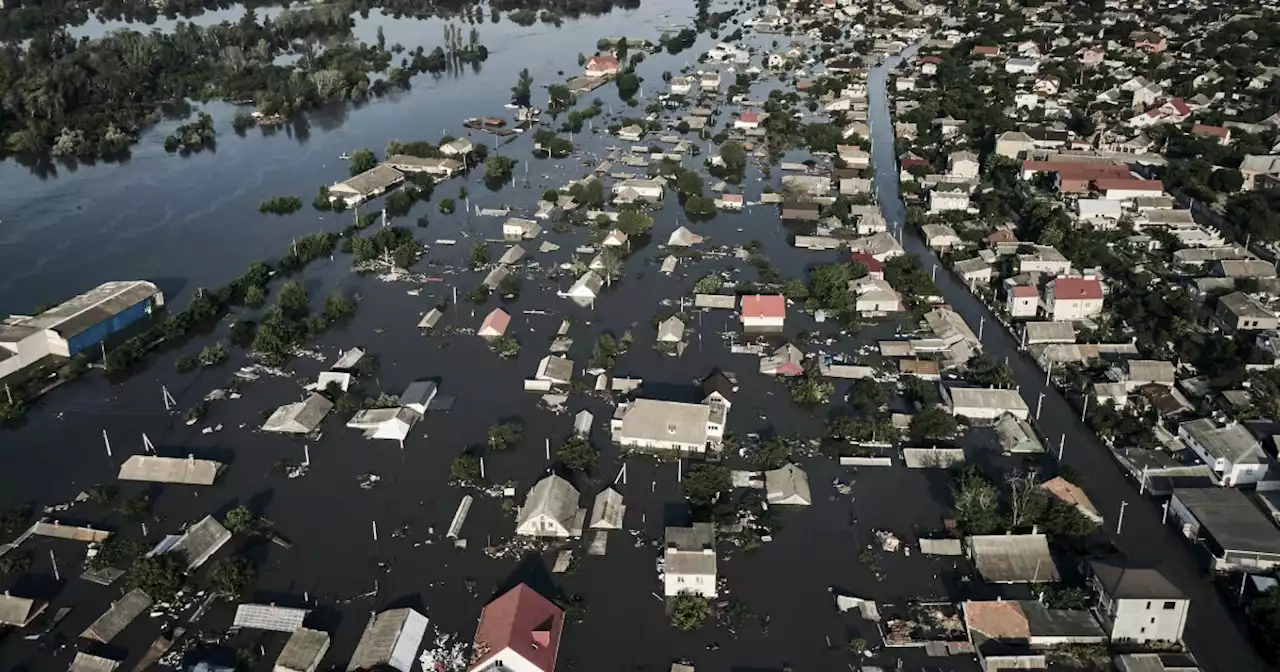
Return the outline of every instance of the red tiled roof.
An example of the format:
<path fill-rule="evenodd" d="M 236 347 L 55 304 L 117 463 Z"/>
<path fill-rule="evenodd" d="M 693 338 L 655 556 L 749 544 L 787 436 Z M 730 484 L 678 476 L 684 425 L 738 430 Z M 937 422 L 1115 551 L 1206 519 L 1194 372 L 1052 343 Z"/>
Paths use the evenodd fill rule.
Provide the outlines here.
<path fill-rule="evenodd" d="M 1023 172 L 1057 172 L 1064 177 L 1105 177 L 1110 176 L 1121 177 L 1128 176 L 1129 172 L 1128 168 L 1119 164 L 1107 162 L 1039 161 L 1025 160 L 1022 166 Z"/>
<path fill-rule="evenodd" d="M 739 117 L 740 121 L 751 123 L 756 123 L 759 121 L 759 117 L 757 113 L 751 112 L 742 113 Z"/>
<path fill-rule="evenodd" d="M 615 69 L 619 67 L 619 60 L 613 56 L 594 56 L 587 60 L 586 67 L 589 70 L 594 70 Z"/>
<path fill-rule="evenodd" d="M 1190 114 L 1191 110 L 1187 104 L 1180 98 L 1174 98 L 1168 102 L 1180 116 L 1185 116 Z"/>
<path fill-rule="evenodd" d="M 977 55 L 992 56 L 999 55 L 1001 49 L 997 46 L 974 46 L 971 53 L 973 55 Z"/>
<path fill-rule="evenodd" d="M 1031 636 L 1030 623 L 1017 601 L 968 601 L 963 606 L 966 623 L 971 630 L 975 630 L 992 639 L 1001 640 L 1029 640 Z"/>
<path fill-rule="evenodd" d="M 880 272 L 884 270 L 884 264 L 869 254 L 864 252 L 855 252 L 851 254 L 851 261 L 856 262 L 866 267 L 869 272 Z"/>
<path fill-rule="evenodd" d="M 1136 190 L 1163 189 L 1162 182 L 1157 180 L 1146 180 L 1134 178 L 1107 178 L 1105 179 L 1095 179 L 1095 186 L 1099 191 L 1116 190 Z"/>
<path fill-rule="evenodd" d="M 994 231 L 986 236 L 985 240 L 990 243 L 1008 243 L 1017 242 L 1016 234 L 1012 230 L 1005 228 L 1001 228 Z"/>
<path fill-rule="evenodd" d="M 941 64 L 941 59 L 936 56 L 925 56 L 918 59 L 922 63 L 926 63 Z"/>
<path fill-rule="evenodd" d="M 1103 300 L 1103 289 L 1100 281 L 1096 279 L 1090 279 L 1071 277 L 1059 277 L 1052 281 L 1052 293 L 1054 298 L 1060 300 Z"/>
<path fill-rule="evenodd" d="M 741 298 L 741 313 L 744 318 L 751 317 L 759 318 L 770 317 L 785 317 L 786 309 L 784 296 L 780 295 L 746 295 Z"/>
<path fill-rule="evenodd" d="M 504 334 L 509 325 L 511 318 L 506 312 L 499 308 L 495 308 L 483 321 L 479 331 L 484 332 L 491 330 L 499 335 Z"/>
<path fill-rule="evenodd" d="M 493 601 L 483 609 L 475 635 L 472 664 L 469 669 L 476 670 L 494 657 L 510 650 L 544 672 L 554 672 L 563 625 L 563 611 L 525 584 L 520 584 Z"/>
<path fill-rule="evenodd" d="M 1038 291 L 1034 286 L 1026 285 L 1018 285 L 1011 288 L 1010 292 L 1013 297 L 1018 298 L 1029 298 L 1038 296 Z"/>
<path fill-rule="evenodd" d="M 721 194 L 720 199 L 726 202 L 740 203 L 744 201 L 743 195 L 739 194 Z"/>
<path fill-rule="evenodd" d="M 1194 124 L 1191 130 L 1191 134 L 1224 138 L 1228 137 L 1230 133 L 1229 129 L 1223 127 L 1201 124 Z"/>
<path fill-rule="evenodd" d="M 907 158 L 903 158 L 899 160 L 900 167 L 905 168 L 909 168 L 915 166 L 928 166 L 929 162 L 925 159 L 921 158 L 914 158 L 911 157 Z"/>

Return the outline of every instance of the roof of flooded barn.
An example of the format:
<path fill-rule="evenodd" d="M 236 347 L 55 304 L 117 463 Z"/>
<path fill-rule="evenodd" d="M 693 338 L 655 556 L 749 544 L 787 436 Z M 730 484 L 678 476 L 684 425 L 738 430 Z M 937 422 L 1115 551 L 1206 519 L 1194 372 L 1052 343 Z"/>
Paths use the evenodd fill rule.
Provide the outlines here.
<path fill-rule="evenodd" d="M 133 455 L 121 465 L 118 475 L 119 480 L 198 485 L 212 485 L 225 465 L 217 461 L 197 459 L 193 457 L 177 458 L 146 455 Z"/>

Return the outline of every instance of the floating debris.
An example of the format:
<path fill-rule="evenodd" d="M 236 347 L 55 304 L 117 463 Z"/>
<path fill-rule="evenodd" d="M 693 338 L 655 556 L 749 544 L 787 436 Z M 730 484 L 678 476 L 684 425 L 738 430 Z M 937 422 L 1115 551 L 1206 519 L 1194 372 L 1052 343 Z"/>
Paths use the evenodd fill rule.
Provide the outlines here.
<path fill-rule="evenodd" d="M 381 477 L 372 473 L 364 473 L 357 476 L 357 480 L 361 489 L 370 490 L 381 480 Z"/>

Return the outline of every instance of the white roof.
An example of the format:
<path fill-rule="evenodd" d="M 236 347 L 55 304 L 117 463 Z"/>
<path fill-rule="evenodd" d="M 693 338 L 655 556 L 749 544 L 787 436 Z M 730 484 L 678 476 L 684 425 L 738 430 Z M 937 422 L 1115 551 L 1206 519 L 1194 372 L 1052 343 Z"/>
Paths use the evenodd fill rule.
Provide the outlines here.
<path fill-rule="evenodd" d="M 620 435 L 631 440 L 643 440 L 694 445 L 705 444 L 707 439 L 707 423 L 710 418 L 710 407 L 706 405 L 648 399 L 635 399 L 623 411 Z"/>

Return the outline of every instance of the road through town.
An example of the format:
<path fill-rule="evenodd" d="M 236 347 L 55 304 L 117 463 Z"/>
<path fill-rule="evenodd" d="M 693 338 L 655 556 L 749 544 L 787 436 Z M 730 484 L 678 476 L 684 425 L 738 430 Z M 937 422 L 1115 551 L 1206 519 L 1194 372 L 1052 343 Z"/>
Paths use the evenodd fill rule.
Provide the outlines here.
<path fill-rule="evenodd" d="M 1038 428 L 1054 447 L 1059 437 L 1065 437 L 1064 463 L 1085 474 L 1084 490 L 1107 519 L 1104 524 L 1113 543 L 1135 563 L 1160 567 L 1167 577 L 1193 600 L 1184 641 L 1207 672 L 1240 672 L 1270 669 L 1257 655 L 1231 617 L 1209 578 L 1200 572 L 1190 546 L 1171 526 L 1162 525 L 1160 505 L 1138 494 L 1136 483 L 1129 479 L 1096 436 L 1080 420 L 1079 413 L 1056 389 L 1046 387 L 1044 372 L 1018 349 L 1018 343 L 1000 324 L 993 314 L 950 272 L 940 267 L 935 276 L 940 293 L 976 332 L 984 319 L 983 348 L 996 358 L 1006 358 L 1028 407 L 1036 409 L 1040 395 L 1044 394 Z M 872 158 L 875 169 L 875 189 L 889 227 L 904 227 L 906 209 L 900 197 L 892 121 L 887 94 L 887 79 L 892 70 L 913 53 L 918 45 L 872 69 L 868 78 L 869 117 L 873 138 Z M 915 230 L 901 231 L 905 250 L 920 257 L 926 269 L 941 263 Z M 1125 507 L 1122 531 L 1116 533 L 1121 507 Z"/>

